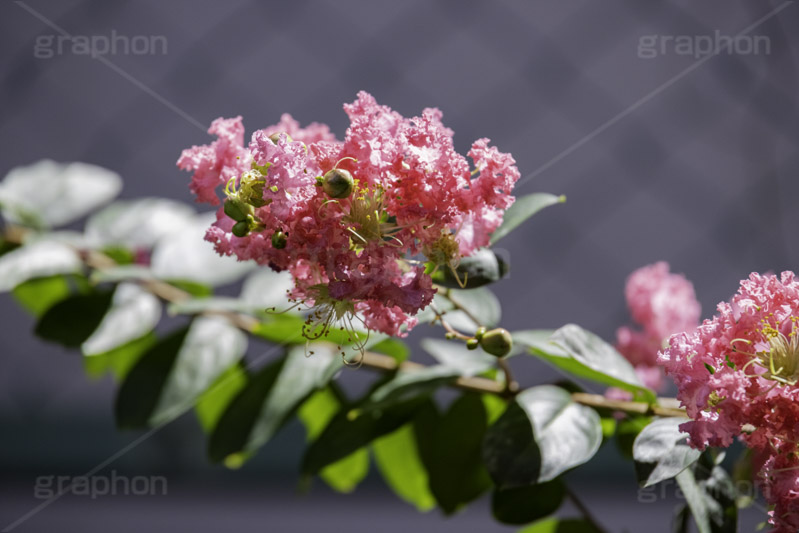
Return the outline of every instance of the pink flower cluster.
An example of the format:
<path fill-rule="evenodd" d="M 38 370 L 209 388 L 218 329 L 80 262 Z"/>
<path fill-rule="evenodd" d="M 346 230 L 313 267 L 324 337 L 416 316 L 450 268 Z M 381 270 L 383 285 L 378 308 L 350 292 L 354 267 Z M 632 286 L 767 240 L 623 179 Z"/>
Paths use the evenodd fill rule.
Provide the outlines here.
<path fill-rule="evenodd" d="M 718 315 L 706 321 L 695 332 L 675 335 L 659 356 L 659 361 L 678 385 L 680 400 L 693 420 L 681 426 L 690 436 L 690 445 L 700 449 L 710 446 L 728 447 L 736 436 L 761 455 L 760 484 L 769 502 L 774 505 L 771 521 L 779 531 L 792 532 L 799 530 L 799 374 L 799 285 L 793 272 L 784 272 L 781 276 L 752 274 L 742 282 L 739 290 L 729 303 L 723 302 L 718 305 Z"/>
<path fill-rule="evenodd" d="M 657 355 L 663 344 L 672 334 L 694 330 L 699 324 L 701 308 L 696 298 L 693 286 L 684 276 L 670 273 L 669 265 L 665 261 L 639 268 L 628 277 L 625 290 L 627 304 L 633 318 L 643 329 L 639 330 L 625 326 L 617 329 L 616 349 L 631 362 L 643 384 L 655 390 L 661 390 L 664 384 L 662 371 L 657 362 Z"/>
<path fill-rule="evenodd" d="M 409 119 L 376 102 L 372 96 L 362 91 L 354 103 L 343 106 L 351 122 L 342 142 L 336 139 L 327 126 L 314 123 L 303 129 L 287 114 L 279 124 L 255 132 L 246 146 L 241 118 L 215 120 L 208 132 L 219 137 L 212 144 L 184 149 L 177 166 L 194 172 L 190 186 L 199 201 L 219 205 L 218 191 L 224 187 L 229 202 L 235 200 L 239 210 L 243 204 L 248 216 L 221 207 L 206 238 L 215 244 L 218 253 L 251 259 L 280 271 L 288 269 L 296 282 L 292 298 L 317 308 L 313 316 L 324 321 L 323 331 L 334 321 L 359 316 L 368 329 L 401 336 L 416 323 L 415 314 L 431 302 L 435 289 L 422 264 L 425 260 L 444 268 L 455 268 L 460 259 L 489 244 L 489 237 L 502 221 L 503 211 L 513 203 L 512 188 L 520 176 L 512 157 L 488 145 L 488 138 L 474 142 L 468 154 L 475 168 L 453 148 L 453 132 L 442 124 L 439 109 L 425 109 L 420 116 Z"/>

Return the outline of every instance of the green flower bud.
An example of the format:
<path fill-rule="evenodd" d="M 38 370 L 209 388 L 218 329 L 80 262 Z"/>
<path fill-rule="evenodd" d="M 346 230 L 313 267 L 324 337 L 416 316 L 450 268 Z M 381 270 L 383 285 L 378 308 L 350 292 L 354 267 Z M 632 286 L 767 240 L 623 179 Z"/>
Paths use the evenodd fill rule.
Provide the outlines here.
<path fill-rule="evenodd" d="M 455 337 L 456 336 L 452 333 L 449 333 L 449 332 L 445 334 L 445 339 L 450 340 L 454 339 Z"/>
<path fill-rule="evenodd" d="M 332 169 L 324 175 L 323 189 L 328 196 L 339 199 L 349 197 L 353 191 L 354 185 L 354 180 L 350 172 L 342 169 Z"/>
<path fill-rule="evenodd" d="M 476 350 L 480 343 L 476 338 L 471 338 L 466 341 L 466 345 L 469 350 Z"/>
<path fill-rule="evenodd" d="M 479 342 L 485 352 L 486 352 L 497 357 L 503 357 L 509 354 L 513 346 L 512 338 L 509 332 L 503 328 L 495 328 L 483 334 Z"/>
<path fill-rule="evenodd" d="M 227 216 L 238 222 L 245 221 L 252 212 L 252 206 L 249 205 L 236 198 L 230 198 L 224 202 L 224 211 Z"/>
<path fill-rule="evenodd" d="M 284 249 L 287 244 L 287 235 L 281 231 L 277 231 L 272 235 L 271 240 L 272 246 L 276 249 Z"/>
<path fill-rule="evenodd" d="M 232 228 L 232 232 L 235 236 L 240 237 L 244 237 L 249 234 L 250 229 L 248 221 L 244 220 L 236 223 Z"/>
<path fill-rule="evenodd" d="M 281 135 L 285 135 L 287 143 L 288 142 L 293 142 L 293 140 L 289 134 L 285 132 L 277 132 L 270 135 L 269 138 L 274 144 L 277 144 L 279 139 Z"/>
<path fill-rule="evenodd" d="M 487 331 L 485 327 L 481 326 L 482 327 L 478 328 L 474 335 L 474 338 L 478 340 L 478 341 L 482 339 L 482 338 L 486 332 Z"/>

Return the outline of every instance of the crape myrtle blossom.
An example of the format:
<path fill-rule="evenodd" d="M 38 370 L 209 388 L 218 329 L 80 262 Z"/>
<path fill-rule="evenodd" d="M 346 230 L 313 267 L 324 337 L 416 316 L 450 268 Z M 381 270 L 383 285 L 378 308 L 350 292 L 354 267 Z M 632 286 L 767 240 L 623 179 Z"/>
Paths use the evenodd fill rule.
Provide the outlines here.
<path fill-rule="evenodd" d="M 678 397 L 692 420 L 680 426 L 690 435 L 689 444 L 700 449 L 712 446 L 727 447 L 737 437 L 760 454 L 762 467 L 758 478 L 766 498 L 774 507 L 770 521 L 778 530 L 796 532 L 799 528 L 799 406 L 799 286 L 793 272 L 783 272 L 781 276 L 752 274 L 742 284 L 731 302 L 719 303 L 715 317 L 706 321 L 694 332 L 674 335 L 659 356 L 659 361 L 678 385 Z"/>
<path fill-rule="evenodd" d="M 193 171 L 191 187 L 198 201 L 218 205 L 221 191 L 226 198 L 206 236 L 219 253 L 290 271 L 296 284 L 290 298 L 311 308 L 306 334 L 309 338 L 325 335 L 332 324 L 361 320 L 366 328 L 392 335 L 403 335 L 416 324 L 415 314 L 430 303 L 435 292 L 430 273 L 437 268 L 455 269 L 460 259 L 489 244 L 490 235 L 501 224 L 504 210 L 515 201 L 510 192 L 520 176 L 513 158 L 488 145 L 488 139 L 475 140 L 468 154 L 473 164 L 453 149 L 453 131 L 443 125 L 439 109 L 425 109 L 420 116 L 408 119 L 378 102 L 369 94 L 361 91 L 354 103 L 343 106 L 351 122 L 342 141 L 335 138 L 327 126 L 315 123 L 303 128 L 287 114 L 282 116 L 280 123 L 254 132 L 246 146 L 241 118 L 215 120 L 208 132 L 218 137 L 213 143 L 184 150 L 177 164 L 180 168 Z"/>
<path fill-rule="evenodd" d="M 643 329 L 636 329 L 626 326 L 619 328 L 616 333 L 616 348 L 634 367 L 639 378 L 644 385 L 655 390 L 662 390 L 664 385 L 663 372 L 657 361 L 658 352 L 672 334 L 694 330 L 699 324 L 701 307 L 696 297 L 693 285 L 682 275 L 671 273 L 667 262 L 659 262 L 637 269 L 628 277 L 625 289 L 625 296 L 632 318 Z M 629 397 L 627 393 L 613 390 L 611 394 L 617 398 L 619 394 Z"/>

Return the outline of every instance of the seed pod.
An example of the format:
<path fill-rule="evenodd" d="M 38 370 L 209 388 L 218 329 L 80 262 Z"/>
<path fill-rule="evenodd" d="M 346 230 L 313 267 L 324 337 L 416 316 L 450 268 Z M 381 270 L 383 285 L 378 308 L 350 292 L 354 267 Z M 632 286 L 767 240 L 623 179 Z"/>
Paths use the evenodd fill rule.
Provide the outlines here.
<path fill-rule="evenodd" d="M 252 206 L 251 206 L 236 198 L 230 198 L 224 202 L 224 211 L 227 216 L 238 222 L 245 221 L 252 212 Z"/>
<path fill-rule="evenodd" d="M 466 341 L 466 345 L 469 350 L 476 350 L 480 343 L 476 338 L 471 338 Z"/>
<path fill-rule="evenodd" d="M 288 143 L 293 142 L 293 140 L 289 134 L 284 132 L 277 132 L 270 135 L 269 138 L 274 144 L 278 144 L 278 141 L 281 135 L 284 135 L 286 138 L 286 142 Z"/>
<path fill-rule="evenodd" d="M 503 328 L 495 328 L 483 334 L 479 342 L 484 351 L 497 357 L 503 357 L 509 354 L 513 346 L 512 338 L 509 332 Z"/>
<path fill-rule="evenodd" d="M 287 237 L 285 233 L 281 231 L 277 231 L 272 235 L 271 240 L 272 246 L 276 249 L 284 249 L 287 244 Z"/>
<path fill-rule="evenodd" d="M 354 185 L 354 179 L 349 171 L 341 169 L 331 169 L 324 176 L 323 188 L 326 194 L 332 198 L 340 199 L 349 197 L 353 191 Z"/>
<path fill-rule="evenodd" d="M 236 223 L 232 228 L 232 232 L 235 236 L 240 237 L 244 237 L 249 234 L 250 229 L 249 228 L 249 223 L 245 220 Z"/>

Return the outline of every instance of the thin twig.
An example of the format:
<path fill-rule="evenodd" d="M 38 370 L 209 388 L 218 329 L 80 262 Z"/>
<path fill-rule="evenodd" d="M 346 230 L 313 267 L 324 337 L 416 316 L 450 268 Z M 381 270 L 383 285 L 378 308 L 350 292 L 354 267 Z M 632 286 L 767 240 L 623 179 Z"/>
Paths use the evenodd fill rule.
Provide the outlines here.
<path fill-rule="evenodd" d="M 566 487 L 565 491 L 567 495 L 589 524 L 599 533 L 606 533 L 606 530 L 601 526 L 585 504 L 582 502 L 570 488 Z"/>

